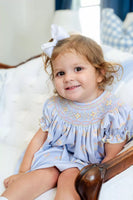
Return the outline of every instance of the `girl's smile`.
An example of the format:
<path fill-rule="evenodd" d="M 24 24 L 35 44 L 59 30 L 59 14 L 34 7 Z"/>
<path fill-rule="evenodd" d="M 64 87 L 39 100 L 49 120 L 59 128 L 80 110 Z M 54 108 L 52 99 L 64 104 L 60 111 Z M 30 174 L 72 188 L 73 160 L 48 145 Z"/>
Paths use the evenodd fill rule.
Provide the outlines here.
<path fill-rule="evenodd" d="M 74 86 L 70 86 L 65 88 L 65 90 L 73 90 L 79 87 L 80 87 L 80 85 L 76 85 Z"/>

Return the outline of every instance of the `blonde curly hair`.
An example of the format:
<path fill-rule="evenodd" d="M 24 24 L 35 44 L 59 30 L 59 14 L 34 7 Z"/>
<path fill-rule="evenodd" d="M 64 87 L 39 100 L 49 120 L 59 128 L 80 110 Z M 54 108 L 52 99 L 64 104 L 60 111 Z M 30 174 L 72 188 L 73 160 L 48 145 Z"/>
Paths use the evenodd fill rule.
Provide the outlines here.
<path fill-rule="evenodd" d="M 72 52 L 74 51 L 79 54 L 83 56 L 91 63 L 93 67 L 95 67 L 98 73 L 103 77 L 101 82 L 99 84 L 99 88 L 103 90 L 105 89 L 105 87 L 112 84 L 115 78 L 116 78 L 118 81 L 120 76 L 121 77 L 123 73 L 123 68 L 121 64 L 105 61 L 102 49 L 95 41 L 87 37 L 80 35 L 79 35 L 75 34 L 77 35 L 72 35 L 68 38 L 58 41 L 56 45 L 53 50 L 53 52 L 51 58 L 44 54 L 42 55 L 45 55 L 44 66 L 46 72 L 49 66 L 51 67 L 51 73 L 50 75 L 52 80 L 54 79 L 53 72 L 53 67 L 52 62 L 56 59 L 59 54 L 62 54 L 68 52 Z"/>

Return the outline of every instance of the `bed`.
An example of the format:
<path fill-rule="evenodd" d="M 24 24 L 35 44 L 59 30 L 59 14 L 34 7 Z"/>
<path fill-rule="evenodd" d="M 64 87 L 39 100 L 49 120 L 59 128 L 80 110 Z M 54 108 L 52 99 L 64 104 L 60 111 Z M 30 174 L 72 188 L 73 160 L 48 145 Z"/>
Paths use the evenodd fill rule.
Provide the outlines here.
<path fill-rule="evenodd" d="M 53 86 L 49 79 L 48 75 L 44 71 L 42 59 L 41 54 L 35 57 L 28 60 L 27 61 L 16 66 L 8 66 L 0 63 L 0 194 L 4 190 L 3 181 L 6 177 L 14 173 L 17 173 L 20 161 L 23 153 L 27 145 L 34 134 L 38 130 L 39 126 L 39 120 L 42 114 L 42 110 L 43 104 L 46 99 L 53 94 Z M 103 45 L 102 47 L 105 55 L 106 59 L 114 61 L 119 62 L 123 65 L 124 69 L 124 74 L 122 79 L 117 83 L 113 86 L 113 91 L 122 98 L 122 100 L 128 103 L 133 107 L 133 95 L 132 91 L 133 81 L 133 54 L 129 53 L 126 53 L 111 47 Z M 131 189 L 133 184 L 133 165 L 127 167 L 124 171 L 120 173 L 101 185 L 99 200 L 124 200 L 128 198 L 128 200 L 133 200 L 133 190 Z M 53 189 L 41 195 L 37 200 L 53 200 L 56 192 L 56 188 Z M 132 149 L 133 143 L 131 140 L 130 146 Z M 132 159 L 133 161 L 133 155 L 131 155 Z"/>

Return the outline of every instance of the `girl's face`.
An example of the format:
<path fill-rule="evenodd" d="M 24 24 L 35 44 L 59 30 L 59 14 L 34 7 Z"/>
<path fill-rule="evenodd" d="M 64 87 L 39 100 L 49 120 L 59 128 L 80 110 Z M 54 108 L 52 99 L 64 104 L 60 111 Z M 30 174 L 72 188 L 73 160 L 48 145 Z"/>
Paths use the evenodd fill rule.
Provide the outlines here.
<path fill-rule="evenodd" d="M 103 91 L 99 90 L 98 85 L 98 83 L 102 81 L 102 77 L 97 73 L 95 68 L 89 63 L 85 57 L 75 52 L 69 52 L 58 55 L 56 58 L 53 62 L 54 84 L 57 91 L 59 95 L 65 98 L 73 101 L 82 102 L 88 102 L 93 100 L 97 98 Z"/>

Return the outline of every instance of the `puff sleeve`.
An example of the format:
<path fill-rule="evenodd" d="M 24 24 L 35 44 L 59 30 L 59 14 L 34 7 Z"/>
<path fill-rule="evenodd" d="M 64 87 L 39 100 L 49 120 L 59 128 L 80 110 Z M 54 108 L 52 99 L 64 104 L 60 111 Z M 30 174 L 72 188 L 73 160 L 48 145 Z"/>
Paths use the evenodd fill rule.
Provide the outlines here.
<path fill-rule="evenodd" d="M 121 106 L 115 108 L 113 112 L 110 112 L 106 114 L 102 122 L 102 129 L 101 129 L 103 134 L 102 135 L 102 141 L 105 143 L 120 143 L 126 140 L 129 141 L 133 136 L 133 110 L 129 108 L 129 107 L 125 105 L 121 105 Z"/>

